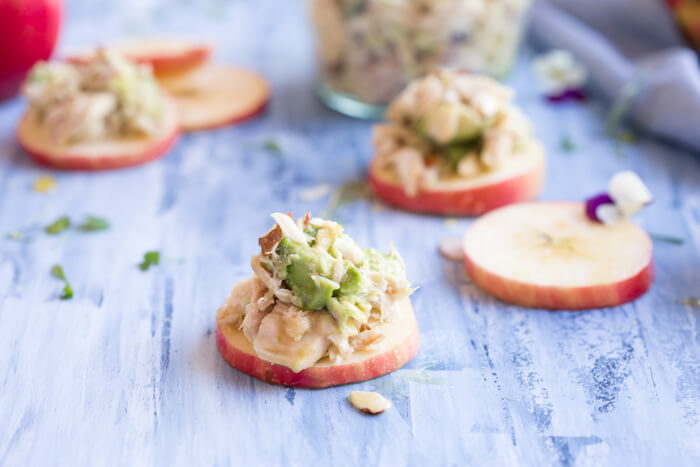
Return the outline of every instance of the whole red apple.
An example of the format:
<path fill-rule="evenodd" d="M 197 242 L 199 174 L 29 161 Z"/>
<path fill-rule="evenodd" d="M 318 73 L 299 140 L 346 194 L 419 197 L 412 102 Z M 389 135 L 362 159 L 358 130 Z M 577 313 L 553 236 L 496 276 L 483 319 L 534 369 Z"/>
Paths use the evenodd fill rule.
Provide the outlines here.
<path fill-rule="evenodd" d="M 0 101 L 13 96 L 18 90 L 27 72 L 36 61 L 48 59 L 53 51 L 58 34 L 63 12 L 63 0 L 0 0 Z"/>

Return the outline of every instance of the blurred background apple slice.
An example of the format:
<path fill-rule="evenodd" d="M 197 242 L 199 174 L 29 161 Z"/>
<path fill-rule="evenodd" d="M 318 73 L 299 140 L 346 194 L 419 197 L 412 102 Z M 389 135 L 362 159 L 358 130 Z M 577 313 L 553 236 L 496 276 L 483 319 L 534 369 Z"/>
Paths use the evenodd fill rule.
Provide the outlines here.
<path fill-rule="evenodd" d="M 210 44 L 178 38 L 162 38 L 154 37 L 124 40 L 104 45 L 134 62 L 150 64 L 157 75 L 186 72 L 196 68 L 208 61 L 214 47 Z M 84 62 L 95 51 L 91 50 L 69 56 L 68 61 L 76 63 Z"/>
<path fill-rule="evenodd" d="M 245 69 L 221 65 L 205 65 L 189 73 L 172 74 L 159 76 L 160 83 L 175 98 L 179 108 L 181 129 L 191 131 L 216 128 L 238 122 L 251 117 L 262 111 L 268 101 L 270 92 L 266 80 L 256 73 Z"/>
<path fill-rule="evenodd" d="M 609 225 L 592 222 L 586 217 L 583 204 L 574 202 L 540 202 L 518 204 L 496 210 L 479 219 L 468 229 L 463 241 L 465 268 L 473 282 L 488 293 L 504 301 L 526 307 L 560 310 L 586 309 L 617 306 L 635 299 L 647 291 L 653 281 L 654 271 L 651 239 L 639 226 L 626 220 Z"/>

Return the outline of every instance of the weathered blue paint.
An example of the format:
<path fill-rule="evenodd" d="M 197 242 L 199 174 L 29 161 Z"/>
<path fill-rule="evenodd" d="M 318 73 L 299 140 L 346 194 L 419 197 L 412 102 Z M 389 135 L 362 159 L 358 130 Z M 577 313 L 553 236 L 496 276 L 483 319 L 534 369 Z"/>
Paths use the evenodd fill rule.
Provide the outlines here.
<path fill-rule="evenodd" d="M 0 105 L 0 233 L 46 224 L 65 213 L 78 220 L 89 213 L 107 217 L 113 225 L 108 232 L 49 237 L 37 229 L 29 242 L 0 241 L 0 465 L 563 465 L 700 465 L 700 311 L 678 301 L 700 294 L 700 161 L 683 151 L 643 137 L 617 154 L 603 127 L 605 108 L 600 102 L 548 106 L 537 94 L 525 59 L 512 78 L 520 103 L 533 120 L 549 154 L 549 175 L 542 199 L 580 199 L 603 188 L 612 172 L 634 169 L 648 182 L 657 199 L 639 221 L 651 231 L 684 237 L 684 245 L 654 244 L 659 274 L 651 292 L 634 303 L 607 310 L 559 313 L 517 308 L 494 301 L 469 283 L 459 265 L 446 262 L 436 253 L 440 238 L 461 233 L 472 220 L 417 216 L 362 200 L 338 207 L 334 214 L 360 243 L 386 249 L 392 242 L 404 255 L 411 280 L 420 286 L 413 299 L 424 342 L 420 354 L 408 367 L 374 381 L 326 390 L 298 390 L 269 386 L 230 369 L 218 355 L 214 341 L 214 313 L 235 281 L 250 275 L 248 259 L 256 249 L 256 237 L 270 226 L 269 211 L 325 212 L 330 197 L 305 202 L 302 191 L 326 183 L 336 187 L 364 176 L 370 154 L 369 125 L 328 112 L 314 97 L 312 45 L 300 4 L 273 0 L 202 3 L 131 1 L 102 3 L 71 1 L 62 50 L 134 32 L 193 33 L 217 40 L 216 60 L 252 67 L 268 77 L 275 93 L 266 112 L 258 119 L 235 127 L 185 136 L 166 158 L 143 167 L 104 173 L 55 173 L 59 188 L 52 194 L 35 193 L 30 184 L 46 170 L 33 165 L 15 144 L 13 129 L 24 108 L 19 100 Z M 350 389 L 375 389 L 393 400 L 393 410 L 372 419 L 353 410 L 345 400 Z M 72 301 L 59 301 L 60 283 L 48 275 L 54 263 L 61 263 L 76 292 Z M 160 249 L 163 264 L 144 273 L 136 267 L 145 250 Z M 284 149 L 280 156 L 264 151 L 261 143 L 272 138 Z M 578 149 L 568 153 L 559 146 L 562 135 L 570 135 Z"/>

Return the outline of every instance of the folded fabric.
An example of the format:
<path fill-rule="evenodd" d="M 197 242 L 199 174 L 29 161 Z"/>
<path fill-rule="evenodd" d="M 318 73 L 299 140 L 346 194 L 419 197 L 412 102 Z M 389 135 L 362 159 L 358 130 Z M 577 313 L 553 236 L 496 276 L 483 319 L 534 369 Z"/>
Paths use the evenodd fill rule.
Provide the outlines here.
<path fill-rule="evenodd" d="M 561 48 L 569 51 L 587 67 L 591 81 L 606 97 L 614 101 L 624 96 L 630 100 L 626 115 L 640 126 L 656 136 L 687 146 L 700 153 L 700 70 L 695 52 L 686 47 L 664 3 L 657 0 L 558 0 L 550 2 L 538 2 L 533 9 L 531 30 L 534 40 L 548 48 Z"/>

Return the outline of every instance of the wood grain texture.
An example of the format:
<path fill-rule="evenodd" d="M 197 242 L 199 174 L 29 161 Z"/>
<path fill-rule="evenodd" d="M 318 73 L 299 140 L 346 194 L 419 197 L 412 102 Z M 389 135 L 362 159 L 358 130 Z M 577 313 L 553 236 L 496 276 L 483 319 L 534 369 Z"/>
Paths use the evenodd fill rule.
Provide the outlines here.
<path fill-rule="evenodd" d="M 386 249 L 392 241 L 405 258 L 410 279 L 420 287 L 413 300 L 424 344 L 417 358 L 404 369 L 373 381 L 325 390 L 295 390 L 271 386 L 234 371 L 217 354 L 214 332 L 215 312 L 235 282 L 249 275 L 248 259 L 257 248 L 256 237 L 270 227 L 269 211 L 325 212 L 329 197 L 305 202 L 304 191 L 325 183 L 335 187 L 365 175 L 369 157 L 369 125 L 327 111 L 315 98 L 311 41 L 301 2 L 276 0 L 130 2 L 71 2 L 62 40 L 63 50 L 135 32 L 196 35 L 219 43 L 214 59 L 253 68 L 267 76 L 274 92 L 267 111 L 256 120 L 234 127 L 184 136 L 169 156 L 145 166 L 104 173 L 55 173 L 59 188 L 49 195 L 32 191 L 32 182 L 47 170 L 33 165 L 17 146 L 13 130 L 24 108 L 19 99 L 0 105 L 0 233 L 47 224 L 65 213 L 78 221 L 89 213 L 109 218 L 112 230 L 94 234 L 68 233 L 54 237 L 37 232 L 28 243 L 0 238 L 0 465 L 525 465 L 529 466 L 642 465 L 700 466 L 700 311 L 678 301 L 700 293 L 700 158 L 647 138 L 624 147 L 620 156 L 603 130 L 604 105 L 597 102 L 554 106 L 544 103 L 535 90 L 526 57 L 510 80 L 549 152 L 549 171 L 542 199 L 580 199 L 603 188 L 612 172 L 633 169 L 647 181 L 656 200 L 639 221 L 648 230 L 684 237 L 684 245 L 654 244 L 658 276 L 649 294 L 623 307 L 589 312 L 551 312 L 514 308 L 489 298 L 466 280 L 458 263 L 448 263 L 436 253 L 442 237 L 460 234 L 471 222 L 408 214 L 363 200 L 339 207 L 334 215 L 360 243 Z M 395 406 L 380 417 L 369 418 L 353 410 L 345 399 L 351 389 L 381 391 Z M 48 274 L 52 264 L 61 263 L 76 292 L 72 301 L 57 300 L 61 285 Z M 142 273 L 136 266 L 146 250 L 159 249 L 164 257 L 161 266 Z M 570 134 L 578 149 L 566 153 L 559 145 L 562 135 Z M 263 149 L 261 143 L 272 138 L 283 148 L 278 156 Z"/>

